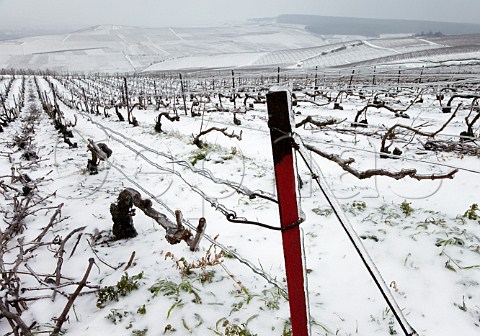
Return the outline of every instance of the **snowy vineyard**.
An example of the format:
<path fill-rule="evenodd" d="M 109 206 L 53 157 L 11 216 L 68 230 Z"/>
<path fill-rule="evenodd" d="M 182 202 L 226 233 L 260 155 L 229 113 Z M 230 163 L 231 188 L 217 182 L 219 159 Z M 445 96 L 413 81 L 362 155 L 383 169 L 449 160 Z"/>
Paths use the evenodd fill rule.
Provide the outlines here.
<path fill-rule="evenodd" d="M 66 334 L 71 335 L 292 335 L 285 269 L 268 120 L 267 93 L 275 86 L 289 88 L 295 117 L 294 132 L 297 201 L 304 221 L 300 224 L 311 335 L 395 335 L 405 331 L 365 267 L 347 232 L 354 234 L 371 257 L 404 318 L 419 335 L 476 335 L 480 329 L 480 243 L 479 174 L 480 84 L 478 68 L 471 65 L 401 70 L 369 68 L 332 71 L 250 72 L 228 71 L 127 76 L 90 76 L 70 74 L 3 75 L 0 79 L 0 209 L 3 219 L 0 229 L 0 331 L 2 335 Z M 119 231 L 113 225 L 122 221 L 131 227 L 129 232 Z M 319 180 L 320 175 L 328 185 L 331 198 L 326 197 Z M 342 217 L 351 223 L 353 231 L 342 228 Z"/>

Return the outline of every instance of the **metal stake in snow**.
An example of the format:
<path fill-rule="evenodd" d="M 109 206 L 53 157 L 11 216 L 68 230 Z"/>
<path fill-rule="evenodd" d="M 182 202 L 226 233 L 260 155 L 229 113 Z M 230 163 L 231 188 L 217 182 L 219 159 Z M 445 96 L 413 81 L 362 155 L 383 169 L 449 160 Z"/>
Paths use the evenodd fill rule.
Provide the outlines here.
<path fill-rule="evenodd" d="M 127 79 L 128 78 L 124 77 L 124 83 L 125 101 L 127 109 L 128 116 L 128 120 L 130 123 L 130 110 L 129 101 L 128 90 Z"/>
<path fill-rule="evenodd" d="M 291 111 L 290 95 L 286 89 L 267 93 L 267 104 L 269 119 L 269 124 L 274 164 L 282 233 L 282 238 L 286 270 L 288 292 L 293 336 L 308 336 L 308 323 L 304 282 L 304 276 L 300 232 L 298 225 L 300 221 L 296 198 L 296 189 L 292 142 L 291 136 L 293 115 Z"/>
<path fill-rule="evenodd" d="M 185 114 L 186 116 L 187 114 L 186 99 L 184 86 L 183 82 L 182 75 L 183 74 L 179 73 L 179 77 L 181 86 L 182 96 L 184 108 Z"/>

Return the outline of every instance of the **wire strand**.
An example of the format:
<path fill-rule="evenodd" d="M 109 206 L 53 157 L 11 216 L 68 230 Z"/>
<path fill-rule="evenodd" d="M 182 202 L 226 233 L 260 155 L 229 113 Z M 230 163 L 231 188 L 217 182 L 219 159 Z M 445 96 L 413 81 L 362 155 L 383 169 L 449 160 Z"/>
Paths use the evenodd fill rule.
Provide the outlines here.
<path fill-rule="evenodd" d="M 245 265 L 249 268 L 256 274 L 264 278 L 268 282 L 278 288 L 282 293 L 284 297 L 288 300 L 288 293 L 285 287 L 262 270 L 254 265 L 253 263 L 248 260 L 211 237 L 208 234 L 204 233 L 204 238 L 216 246 L 225 251 L 230 255 L 237 259 L 241 263 Z M 112 163 L 108 158 L 106 161 L 108 165 L 116 170 L 127 180 L 147 195 L 158 204 L 168 211 L 172 216 L 175 216 L 175 212 L 162 201 L 138 183 L 132 179 L 121 169 Z M 183 224 L 189 228 L 193 231 L 196 231 L 196 227 L 183 217 L 182 220 Z"/>
<path fill-rule="evenodd" d="M 312 175 L 341 225 L 362 261 L 368 272 L 372 278 L 402 329 L 406 336 L 418 335 L 414 329 L 413 329 L 404 316 L 379 271 L 348 219 L 329 187 L 320 169 L 314 159 L 307 160 L 308 155 L 301 138 L 295 134 L 295 142 L 298 147 L 298 151 L 307 167 L 311 171 Z"/>
<path fill-rule="evenodd" d="M 461 170 L 467 172 L 478 174 L 480 174 L 480 170 L 471 169 L 437 162 L 420 159 L 410 158 L 403 156 L 398 156 L 399 159 L 407 161 L 417 162 L 434 165 L 444 167 Z M 336 147 L 348 149 L 353 151 L 371 153 L 379 156 L 380 157 L 379 153 L 373 150 L 364 149 L 338 144 L 331 143 L 315 139 L 309 139 L 309 141 Z"/>
<path fill-rule="evenodd" d="M 228 254 L 232 256 L 236 259 L 241 263 L 245 265 L 249 268 L 256 274 L 262 277 L 269 283 L 273 285 L 279 289 L 282 293 L 284 297 L 288 300 L 288 293 L 286 289 L 279 282 L 274 279 L 269 275 L 257 267 L 251 262 L 245 258 L 241 257 L 238 253 L 230 249 L 210 236 L 208 234 L 204 233 L 203 237 L 211 243 L 216 246 L 223 250 Z M 150 192 L 144 188 L 138 183 L 126 175 L 122 170 L 107 159 L 109 166 L 113 168 L 119 172 L 122 176 L 139 189 L 160 205 L 166 210 L 173 216 L 175 216 L 175 212 L 170 208 L 162 201 Z M 189 221 L 182 217 L 182 223 L 193 231 L 196 231 L 196 229 Z"/>

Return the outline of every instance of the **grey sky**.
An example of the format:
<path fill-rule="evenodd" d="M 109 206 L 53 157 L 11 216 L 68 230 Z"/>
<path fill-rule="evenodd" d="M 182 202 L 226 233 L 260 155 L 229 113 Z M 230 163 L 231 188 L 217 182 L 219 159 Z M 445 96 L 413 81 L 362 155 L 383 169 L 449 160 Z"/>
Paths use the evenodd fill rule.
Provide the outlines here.
<path fill-rule="evenodd" d="M 0 25 L 30 26 L 35 25 L 80 25 L 85 26 L 101 24 L 110 24 L 144 26 L 181 26 L 239 21 L 254 17 L 268 17 L 283 14 L 311 14 L 331 16 L 363 17 L 460 22 L 480 23 L 480 0 L 238 0 L 234 1 L 224 0 L 0 0 Z"/>

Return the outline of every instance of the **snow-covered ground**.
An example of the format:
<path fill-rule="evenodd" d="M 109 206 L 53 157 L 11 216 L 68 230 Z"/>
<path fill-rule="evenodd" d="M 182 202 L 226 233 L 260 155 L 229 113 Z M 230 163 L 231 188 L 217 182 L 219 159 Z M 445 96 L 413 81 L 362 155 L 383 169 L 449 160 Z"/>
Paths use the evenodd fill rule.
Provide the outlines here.
<path fill-rule="evenodd" d="M 52 301 L 52 290 L 38 282 L 26 265 L 44 281 L 58 268 L 58 243 L 76 228 L 80 230 L 66 242 L 60 284 L 70 284 L 58 290 L 72 294 L 87 269 L 89 257 L 96 260 L 84 292 L 116 285 L 127 273 L 138 288 L 115 300 L 99 303 L 97 293 L 84 294 L 77 298 L 63 327 L 69 335 L 189 335 L 290 335 L 288 302 L 282 294 L 286 284 L 281 233 L 250 225 L 229 223 L 220 210 L 235 212 L 237 216 L 275 226 L 279 225 L 277 204 L 259 197 L 251 199 L 224 183 L 214 183 L 206 173 L 249 189 L 276 194 L 266 104 L 256 104 L 245 114 L 236 114 L 243 124 L 234 126 L 232 112 L 213 112 L 194 117 L 180 113 L 179 123 L 162 119 L 163 134 L 153 129 L 155 117 L 166 108 L 133 111 L 138 127 L 119 121 L 111 108 L 109 117 L 84 112 L 59 104 L 67 122 L 77 119 L 73 132 L 78 148 L 70 148 L 57 133 L 44 111 L 34 125 L 33 144 L 40 160 L 32 165 L 21 157 L 23 151 L 12 144 L 13 137 L 19 134 L 32 108 L 42 109 L 32 77 L 26 77 L 26 103 L 18 119 L 5 128 L 0 145 L 0 180 L 10 185 L 11 166 L 34 180 L 45 177 L 38 185 L 34 199 L 56 194 L 38 206 L 45 209 L 25 218 L 25 228 L 4 250 L 2 272 L 9 270 L 20 252 L 18 238 L 30 243 L 49 222 L 57 206 L 62 203 L 61 221 L 48 231 L 42 241 L 50 243 L 26 254 L 20 262 L 22 297 L 31 299 L 20 317 L 29 325 L 36 320 L 35 330 L 51 331 L 68 300 L 59 293 Z M 472 205 L 479 202 L 480 173 L 477 156 L 428 151 L 422 147 L 427 137 L 406 135 L 393 140 L 404 151 L 400 160 L 379 158 L 380 135 L 397 122 L 411 126 L 423 125 L 422 131 L 436 131 L 452 115 L 442 113 L 435 96 L 436 90 L 426 85 L 423 102 L 414 104 L 407 112 L 411 119 L 397 118 L 386 109 L 368 109 L 369 128 L 356 130 L 349 126 L 355 115 L 368 102 L 357 95 L 342 98 L 343 110 L 333 110 L 323 97 L 316 98 L 324 107 L 303 101 L 294 107 L 297 123 L 309 115 L 318 120 L 347 118 L 341 125 L 318 129 L 308 126 L 295 129 L 303 141 L 326 152 L 356 159 L 351 165 L 360 170 L 383 168 L 395 171 L 405 168 L 416 168 L 419 174 L 441 174 L 459 168 L 453 179 L 419 181 L 409 178 L 395 180 L 380 176 L 360 181 L 334 163 L 312 154 L 310 159 L 318 162 L 331 189 L 378 268 L 407 319 L 420 335 L 476 335 L 480 329 L 480 221 L 463 216 Z M 403 334 L 401 330 L 304 163 L 298 158 L 298 172 L 302 181 L 298 201 L 307 217 L 301 228 L 304 245 L 312 335 L 374 335 Z M 139 236 L 126 240 L 112 240 L 110 206 L 125 187 L 136 188 L 144 197 L 153 199 L 153 207 L 174 220 L 172 211 L 180 209 L 188 222 L 195 227 L 202 216 L 207 220 L 206 234 L 197 252 L 190 252 L 186 244 L 169 245 L 162 228 L 139 210 L 133 219 Z M 114 154 L 100 165 L 98 175 L 90 175 L 86 168 L 90 153 L 87 149 L 87 139 L 107 144 Z M 458 141 L 458 134 L 466 129 L 464 118 L 469 114 L 471 99 L 460 99 L 464 104 L 457 116 L 435 139 Z M 242 140 L 226 137 L 217 131 L 205 136 L 208 146 L 202 150 L 192 144 L 192 135 L 213 126 L 227 127 L 228 132 L 242 133 Z M 390 106 L 405 108 L 417 93 L 406 89 L 394 97 L 379 96 Z M 0 207 L 7 221 L 12 216 L 15 191 L 1 188 Z M 53 102 L 53 93 L 44 77 L 37 77 L 40 90 Z M 60 94 L 70 98 L 73 94 L 57 79 L 49 78 Z M 13 96 L 19 92 L 20 80 L 17 76 L 7 99 L 7 106 L 13 106 Z M 4 317 L 0 322 L 0 332 L 6 335 L 11 329 Z M 381 87 L 364 92 L 370 102 Z M 13 298 L 5 287 L 1 293 L 2 300 Z M 346 83 L 338 83 L 331 93 L 332 97 Z M 231 110 L 234 104 L 225 98 L 222 105 Z M 11 186 L 21 190 L 20 181 Z M 133 263 L 125 269 L 134 252 Z M 212 106 L 219 99 L 212 96 Z"/>
<path fill-rule="evenodd" d="M 79 72 L 93 73 L 98 72 L 118 73 L 140 71 L 153 64 L 167 60 L 202 54 L 222 54 L 253 53 L 285 49 L 305 48 L 327 44 L 328 40 L 308 32 L 300 26 L 273 24 L 244 23 L 246 24 L 226 24 L 219 26 L 172 28 L 147 28 L 123 26 L 101 25 L 73 32 L 69 34 L 40 36 L 0 42 L 0 68 L 7 68 Z"/>
<path fill-rule="evenodd" d="M 100 73 L 119 73 L 181 71 L 204 69 L 281 67 L 286 68 L 323 68 L 356 65 L 363 62 L 390 63 L 403 62 L 409 59 L 421 62 L 461 58 L 461 54 L 469 51 L 471 58 L 478 58 L 478 35 L 469 35 L 441 37 L 386 36 L 377 38 L 343 35 L 318 35 L 310 32 L 300 25 L 289 25 L 270 22 L 260 23 L 247 22 L 217 26 L 162 28 L 148 28 L 110 25 L 100 25 L 83 29 L 66 34 L 39 36 L 4 41 L 0 41 L 0 68 L 25 69 L 62 72 Z"/>

